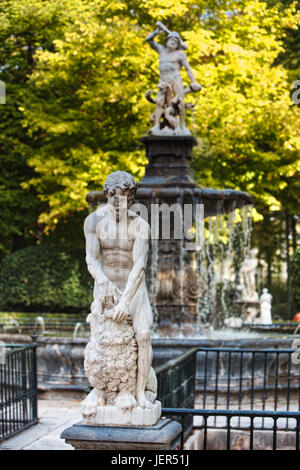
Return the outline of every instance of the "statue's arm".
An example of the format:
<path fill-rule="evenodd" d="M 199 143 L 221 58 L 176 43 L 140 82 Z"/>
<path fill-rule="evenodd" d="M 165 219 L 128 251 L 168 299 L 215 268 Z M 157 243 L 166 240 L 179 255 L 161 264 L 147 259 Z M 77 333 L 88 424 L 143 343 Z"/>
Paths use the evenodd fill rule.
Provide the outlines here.
<path fill-rule="evenodd" d="M 148 253 L 149 249 L 149 234 L 150 230 L 147 223 L 147 228 L 145 225 L 144 227 L 142 236 L 139 235 L 135 240 L 133 246 L 133 252 L 132 256 L 133 260 L 133 266 L 128 278 L 126 286 L 123 292 L 118 305 L 116 306 L 113 318 L 117 321 L 122 321 L 126 316 L 129 312 L 129 306 L 132 300 L 137 293 L 145 277 L 145 273 Z"/>
<path fill-rule="evenodd" d="M 121 303 L 122 301 L 125 305 L 129 306 L 129 305 L 136 294 L 141 284 L 144 279 L 145 275 L 146 264 L 149 246 L 147 241 L 140 238 L 137 238 L 134 243 L 133 250 L 133 266 L 128 278 L 127 284 L 120 300 Z"/>
<path fill-rule="evenodd" d="M 162 32 L 159 27 L 156 30 L 149 34 L 146 38 L 146 40 L 153 49 L 154 49 L 159 55 L 162 50 L 164 46 L 163 46 L 155 41 L 154 40 L 155 37 Z"/>
<path fill-rule="evenodd" d="M 92 276 L 98 284 L 109 282 L 108 278 L 107 278 L 102 269 L 100 261 L 100 243 L 98 237 L 96 233 L 96 223 L 94 213 L 91 213 L 86 219 L 84 223 L 84 231 L 86 242 L 86 261 L 88 270 Z"/>
<path fill-rule="evenodd" d="M 180 59 L 181 63 L 184 67 L 188 76 L 189 80 L 190 80 L 191 84 L 196 84 L 195 77 L 193 72 L 191 68 L 185 53 L 182 50 L 180 54 Z"/>

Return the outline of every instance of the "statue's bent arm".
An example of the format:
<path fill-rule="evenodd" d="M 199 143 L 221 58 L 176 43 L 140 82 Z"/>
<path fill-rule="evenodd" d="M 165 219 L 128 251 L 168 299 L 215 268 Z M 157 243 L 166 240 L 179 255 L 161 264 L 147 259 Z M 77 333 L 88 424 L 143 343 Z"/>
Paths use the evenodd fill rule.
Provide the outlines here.
<path fill-rule="evenodd" d="M 86 261 L 88 270 L 92 276 L 98 284 L 110 282 L 104 273 L 99 259 L 100 257 L 100 242 L 96 233 L 96 225 L 95 220 L 94 213 L 91 213 L 86 219 L 84 223 L 84 231 L 86 242 Z"/>
<path fill-rule="evenodd" d="M 159 28 L 158 28 L 147 36 L 146 39 L 146 40 L 153 49 L 159 54 L 161 54 L 160 53 L 164 47 L 165 46 L 163 46 L 155 41 L 154 42 L 154 37 L 155 37 L 162 32 Z"/>
<path fill-rule="evenodd" d="M 148 238 L 137 237 L 134 242 L 133 247 L 133 266 L 128 278 L 126 286 L 121 297 L 120 302 L 128 306 L 136 294 L 145 276 L 145 272 L 148 253 L 149 247 L 149 243 Z"/>

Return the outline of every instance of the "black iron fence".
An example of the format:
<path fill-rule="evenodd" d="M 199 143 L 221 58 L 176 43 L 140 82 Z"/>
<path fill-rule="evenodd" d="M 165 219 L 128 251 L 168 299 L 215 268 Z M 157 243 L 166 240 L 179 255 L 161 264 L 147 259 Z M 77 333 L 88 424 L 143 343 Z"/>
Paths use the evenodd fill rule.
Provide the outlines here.
<path fill-rule="evenodd" d="M 175 359 L 171 360 L 155 369 L 158 383 L 158 395 L 157 399 L 161 402 L 163 407 L 182 408 L 193 408 L 195 400 L 196 359 L 197 348 L 192 348 L 187 352 Z M 185 435 L 186 435 L 193 429 L 193 417 L 190 416 L 186 418 Z M 173 418 L 177 419 L 175 415 Z"/>
<path fill-rule="evenodd" d="M 173 407 L 186 408 L 194 406 L 195 392 L 196 360 L 197 348 L 193 348 L 175 359 L 170 360 L 155 369 L 158 382 L 158 398 L 164 407 Z"/>
<path fill-rule="evenodd" d="M 0 441 L 13 435 L 23 429 L 38 422 L 37 411 L 37 384 L 36 361 L 36 344 L 20 345 L 9 344 L 5 346 L 5 352 L 2 351 L 0 363 Z"/>
<path fill-rule="evenodd" d="M 197 380 L 196 384 L 197 392 L 196 407 L 203 409 L 221 409 L 273 411 L 300 411 L 300 367 L 294 359 L 295 349 L 257 349 L 213 348 L 199 348 L 197 355 Z"/>
<path fill-rule="evenodd" d="M 199 448 L 206 449 L 256 449 L 271 449 L 278 448 L 299 449 L 300 397 L 300 367 L 297 360 L 295 349 L 265 349 L 219 348 L 194 348 L 174 360 L 169 361 L 156 369 L 158 380 L 158 398 L 162 401 L 163 413 L 181 422 L 183 426 L 181 445 L 183 449 L 183 441 L 195 426 L 199 431 Z"/>
<path fill-rule="evenodd" d="M 215 410 L 162 408 L 162 413 L 164 416 L 175 417 L 181 422 L 182 426 L 180 445 L 180 449 L 184 451 L 184 440 L 189 423 L 190 418 L 196 417 L 201 420 L 197 426 L 199 432 L 195 438 L 197 442 L 193 444 L 195 450 L 299 450 L 300 412 L 276 411 L 240 410 Z M 268 421 L 269 423 L 269 430 L 262 431 L 262 423 Z M 281 425 L 287 421 L 290 423 L 289 429 L 283 429 Z M 219 418 L 219 425 L 216 429 L 215 422 Z"/>

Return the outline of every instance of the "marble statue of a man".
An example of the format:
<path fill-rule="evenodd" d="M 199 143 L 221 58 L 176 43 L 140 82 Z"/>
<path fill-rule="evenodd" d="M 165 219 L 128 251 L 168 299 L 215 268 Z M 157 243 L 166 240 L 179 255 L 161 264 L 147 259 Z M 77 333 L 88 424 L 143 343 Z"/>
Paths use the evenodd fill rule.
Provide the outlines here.
<path fill-rule="evenodd" d="M 158 94 L 155 100 L 151 98 L 151 92 L 146 93 L 146 98 L 151 102 L 156 102 L 156 109 L 153 116 L 154 125 L 150 132 L 151 134 L 162 135 L 188 135 L 190 134 L 185 125 L 185 111 L 186 107 L 194 107 L 190 103 L 186 105 L 184 99 L 186 94 L 192 92 L 197 92 L 201 90 L 201 85 L 196 82 L 194 75 L 183 49 L 185 45 L 182 41 L 178 33 L 169 31 L 162 23 L 158 22 L 157 29 L 148 35 L 146 39 L 149 44 L 159 55 L 159 63 L 160 81 L 158 85 Z M 190 87 L 184 88 L 180 72 L 181 67 L 184 67 L 190 81 Z M 153 39 L 162 32 L 167 33 L 166 44 L 164 45 L 160 44 Z M 165 122 L 160 122 L 163 116 Z M 179 123 L 176 116 L 179 115 Z"/>
<path fill-rule="evenodd" d="M 154 371 L 151 367 L 152 359 L 151 332 L 153 317 L 145 282 L 145 273 L 149 244 L 149 224 L 129 208 L 133 202 L 137 185 L 133 177 L 126 172 L 118 171 L 108 176 L 104 186 L 104 192 L 107 197 L 107 204 L 100 207 L 86 218 L 84 226 L 86 241 L 86 260 L 89 272 L 94 277 L 94 298 L 88 318 L 91 328 L 91 338 L 85 353 L 85 371 L 93 389 L 82 403 L 81 411 L 85 422 L 92 424 L 126 424 L 153 425 L 160 417 L 160 403 L 155 401 L 157 385 Z"/>

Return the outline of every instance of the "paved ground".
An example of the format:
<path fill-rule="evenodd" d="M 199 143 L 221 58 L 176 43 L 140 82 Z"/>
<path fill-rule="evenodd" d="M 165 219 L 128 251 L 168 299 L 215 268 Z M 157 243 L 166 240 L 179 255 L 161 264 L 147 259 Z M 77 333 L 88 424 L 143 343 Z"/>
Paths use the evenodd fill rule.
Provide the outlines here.
<path fill-rule="evenodd" d="M 59 439 L 61 432 L 67 427 L 81 420 L 80 409 L 80 400 L 69 400 L 39 400 L 38 405 L 38 414 L 40 419 L 39 423 L 0 443 L 0 450 L 73 450 L 72 446 L 65 444 L 64 440 Z"/>

